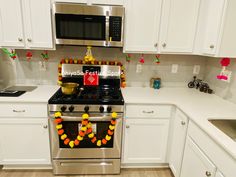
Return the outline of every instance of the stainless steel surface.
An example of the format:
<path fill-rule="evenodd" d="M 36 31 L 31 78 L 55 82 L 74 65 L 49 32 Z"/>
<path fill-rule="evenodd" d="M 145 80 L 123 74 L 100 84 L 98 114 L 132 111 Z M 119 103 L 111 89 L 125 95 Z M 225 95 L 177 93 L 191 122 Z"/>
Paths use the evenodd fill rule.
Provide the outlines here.
<path fill-rule="evenodd" d="M 71 106 L 75 106 L 74 107 L 73 115 L 75 115 L 75 112 L 80 112 L 79 116 L 83 114 L 81 113 L 84 113 L 84 109 L 86 105 L 79 105 L 75 104 L 69 105 L 56 104 L 54 105 L 48 105 L 48 108 L 49 112 L 54 112 L 61 111 L 61 107 L 66 106 L 66 110 L 65 113 L 69 113 L 71 114 L 68 108 Z M 106 109 L 110 106 L 112 108 L 112 112 L 123 113 L 124 109 L 124 106 L 122 105 L 88 105 L 89 107 L 89 112 L 97 112 L 98 114 L 100 106 L 103 106 L 105 111 L 106 110 L 108 110 Z M 106 113 L 106 111 L 103 112 Z"/>
<path fill-rule="evenodd" d="M 217 119 L 210 119 L 209 122 L 210 122 L 219 129 L 232 139 L 235 141 L 236 141 L 236 118 L 235 120 Z"/>
<path fill-rule="evenodd" d="M 85 160 L 82 159 L 78 160 L 54 160 L 53 163 L 53 170 L 54 174 L 59 175 L 63 175 L 67 174 L 71 175 L 76 174 L 83 174 L 81 175 L 88 174 L 119 174 L 120 172 L 120 159 L 87 159 Z"/>
<path fill-rule="evenodd" d="M 95 40 L 85 40 L 65 39 L 60 39 L 56 37 L 56 33 L 54 34 L 55 38 L 56 44 L 71 45 L 84 45 L 89 46 L 87 45 L 95 46 L 116 47 L 123 47 L 123 35 L 124 15 L 124 8 L 121 6 L 109 6 L 85 5 L 73 3 L 56 3 L 54 4 L 53 5 L 53 20 L 54 28 L 56 28 L 55 25 L 55 13 L 67 14 L 84 15 L 91 15 L 106 16 L 106 32 L 105 37 L 106 35 L 106 39 L 105 41 Z M 117 16 L 122 18 L 122 20 L 121 41 L 110 41 L 109 34 L 109 16 Z"/>
<path fill-rule="evenodd" d="M 92 65 L 94 66 L 88 65 L 70 64 L 62 64 L 62 77 L 69 77 L 82 76 L 84 75 L 83 70 L 83 66 L 98 67 L 102 68 L 101 69 L 101 73 L 100 71 L 99 75 L 102 78 L 112 77 L 113 78 L 120 78 L 121 70 L 120 71 L 120 66 L 106 65 Z"/>
<path fill-rule="evenodd" d="M 15 91 L 13 90 L 22 91 L 30 92 L 36 89 L 38 87 L 36 86 L 19 86 L 15 85 L 17 86 L 12 86 L 5 88 L 8 90 L 10 90 Z"/>
<path fill-rule="evenodd" d="M 50 129 L 50 139 L 52 156 L 53 160 L 61 159 L 65 158 L 66 159 L 70 158 L 71 159 L 82 159 L 93 158 L 91 159 L 98 158 L 105 158 L 103 159 L 115 158 L 119 159 L 121 155 L 121 143 L 122 121 L 123 113 L 121 117 L 117 118 L 116 129 L 114 132 L 114 138 L 113 148 L 76 148 L 72 149 L 68 148 L 60 148 L 59 145 L 59 137 L 56 130 L 53 117 L 52 119 L 51 117 L 49 121 Z M 90 117 L 94 117 L 93 114 L 90 114 Z M 65 118 L 69 119 L 69 116 Z M 111 121 L 111 117 L 110 115 L 110 119 Z M 80 119 L 79 116 L 78 119 Z"/>

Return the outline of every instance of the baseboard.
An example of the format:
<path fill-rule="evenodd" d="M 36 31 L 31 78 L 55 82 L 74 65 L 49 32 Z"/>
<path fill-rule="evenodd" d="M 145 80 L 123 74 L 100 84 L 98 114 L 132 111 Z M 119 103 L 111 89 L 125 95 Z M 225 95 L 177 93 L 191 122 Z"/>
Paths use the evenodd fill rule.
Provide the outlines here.
<path fill-rule="evenodd" d="M 121 164 L 121 168 L 169 168 L 169 165 L 166 163 L 145 163 L 141 164 L 143 163 L 138 164 L 132 163 L 126 163 L 124 164 L 125 163 Z"/>
<path fill-rule="evenodd" d="M 45 170 L 43 169 L 48 170 L 52 170 L 52 166 L 50 165 L 4 165 L 2 168 L 2 170 L 16 170 L 14 169 L 21 170 L 29 170 L 27 169 L 32 170 L 36 170 L 34 169 L 39 170 Z"/>

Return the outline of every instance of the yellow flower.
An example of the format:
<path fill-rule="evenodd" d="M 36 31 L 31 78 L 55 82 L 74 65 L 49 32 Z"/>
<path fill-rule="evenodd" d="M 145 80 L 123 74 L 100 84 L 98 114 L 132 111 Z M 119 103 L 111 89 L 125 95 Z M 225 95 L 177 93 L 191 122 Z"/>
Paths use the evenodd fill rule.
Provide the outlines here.
<path fill-rule="evenodd" d="M 112 118 L 117 118 L 117 113 L 115 112 L 112 113 Z"/>
<path fill-rule="evenodd" d="M 111 136 L 107 135 L 106 135 L 105 139 L 108 141 L 111 140 Z"/>
<path fill-rule="evenodd" d="M 109 129 L 112 130 L 116 129 L 115 128 L 115 126 L 111 125 L 109 125 Z"/>
<path fill-rule="evenodd" d="M 61 113 L 59 112 L 57 112 L 53 115 L 56 117 L 61 117 Z"/>
<path fill-rule="evenodd" d="M 87 123 L 87 128 L 91 128 L 92 127 L 92 123 L 90 121 L 88 125 Z"/>
<path fill-rule="evenodd" d="M 82 115 L 83 120 L 84 119 L 88 119 L 89 117 L 89 115 L 85 113 L 85 114 Z"/>
<path fill-rule="evenodd" d="M 76 64 L 78 62 L 77 59 L 74 59 L 74 63 Z"/>
<path fill-rule="evenodd" d="M 81 131 L 86 131 L 87 129 L 87 127 L 83 126 L 81 127 Z"/>
<path fill-rule="evenodd" d="M 83 137 L 79 136 L 77 136 L 77 139 L 80 141 L 84 140 L 83 139 Z"/>
<path fill-rule="evenodd" d="M 100 147 L 102 143 L 101 140 L 98 140 L 97 142 L 97 146 L 99 146 Z"/>
<path fill-rule="evenodd" d="M 64 140 L 68 137 L 66 136 L 68 135 L 64 134 L 62 135 L 61 136 L 61 140 Z"/>
<path fill-rule="evenodd" d="M 69 62 L 69 60 L 67 59 L 65 59 L 65 63 L 68 64 Z"/>
<path fill-rule="evenodd" d="M 72 149 L 74 146 L 74 141 L 70 141 L 69 144 L 69 145 Z"/>
<path fill-rule="evenodd" d="M 89 138 L 93 138 L 94 137 L 94 133 L 90 133 L 88 136 Z"/>
<path fill-rule="evenodd" d="M 58 124 L 57 126 L 56 124 L 56 129 L 61 129 L 63 127 L 62 124 Z"/>

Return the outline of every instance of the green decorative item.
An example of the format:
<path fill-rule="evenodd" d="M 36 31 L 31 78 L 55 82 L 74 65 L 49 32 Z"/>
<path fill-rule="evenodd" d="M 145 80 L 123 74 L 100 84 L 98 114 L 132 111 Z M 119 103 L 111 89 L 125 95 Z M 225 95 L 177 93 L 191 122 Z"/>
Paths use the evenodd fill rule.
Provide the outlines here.
<path fill-rule="evenodd" d="M 48 61 L 49 59 L 48 51 L 43 51 L 45 52 L 41 53 L 41 55 L 44 60 L 44 61 Z"/>
<path fill-rule="evenodd" d="M 129 62 L 131 61 L 131 56 L 132 58 L 131 54 L 127 54 L 126 57 L 126 61 Z"/>
<path fill-rule="evenodd" d="M 160 55 L 156 55 L 155 58 L 154 62 L 157 64 L 160 64 Z"/>
<path fill-rule="evenodd" d="M 16 54 L 15 50 L 11 50 L 11 52 L 7 51 L 9 50 L 5 48 L 2 48 L 2 51 L 6 54 L 11 58 L 14 60 L 16 59 Z"/>

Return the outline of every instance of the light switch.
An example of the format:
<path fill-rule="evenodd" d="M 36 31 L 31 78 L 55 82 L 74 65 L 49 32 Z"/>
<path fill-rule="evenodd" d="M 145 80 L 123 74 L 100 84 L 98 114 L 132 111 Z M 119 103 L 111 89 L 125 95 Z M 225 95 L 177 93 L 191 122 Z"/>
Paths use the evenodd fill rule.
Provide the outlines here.
<path fill-rule="evenodd" d="M 193 73 L 194 75 L 198 75 L 200 72 L 200 65 L 194 65 L 193 69 Z"/>
<path fill-rule="evenodd" d="M 178 71 L 178 66 L 179 68 L 178 64 L 172 64 L 171 73 L 177 73 Z"/>
<path fill-rule="evenodd" d="M 136 69 L 136 73 L 141 73 L 142 71 L 142 65 L 141 64 L 137 64 Z"/>

